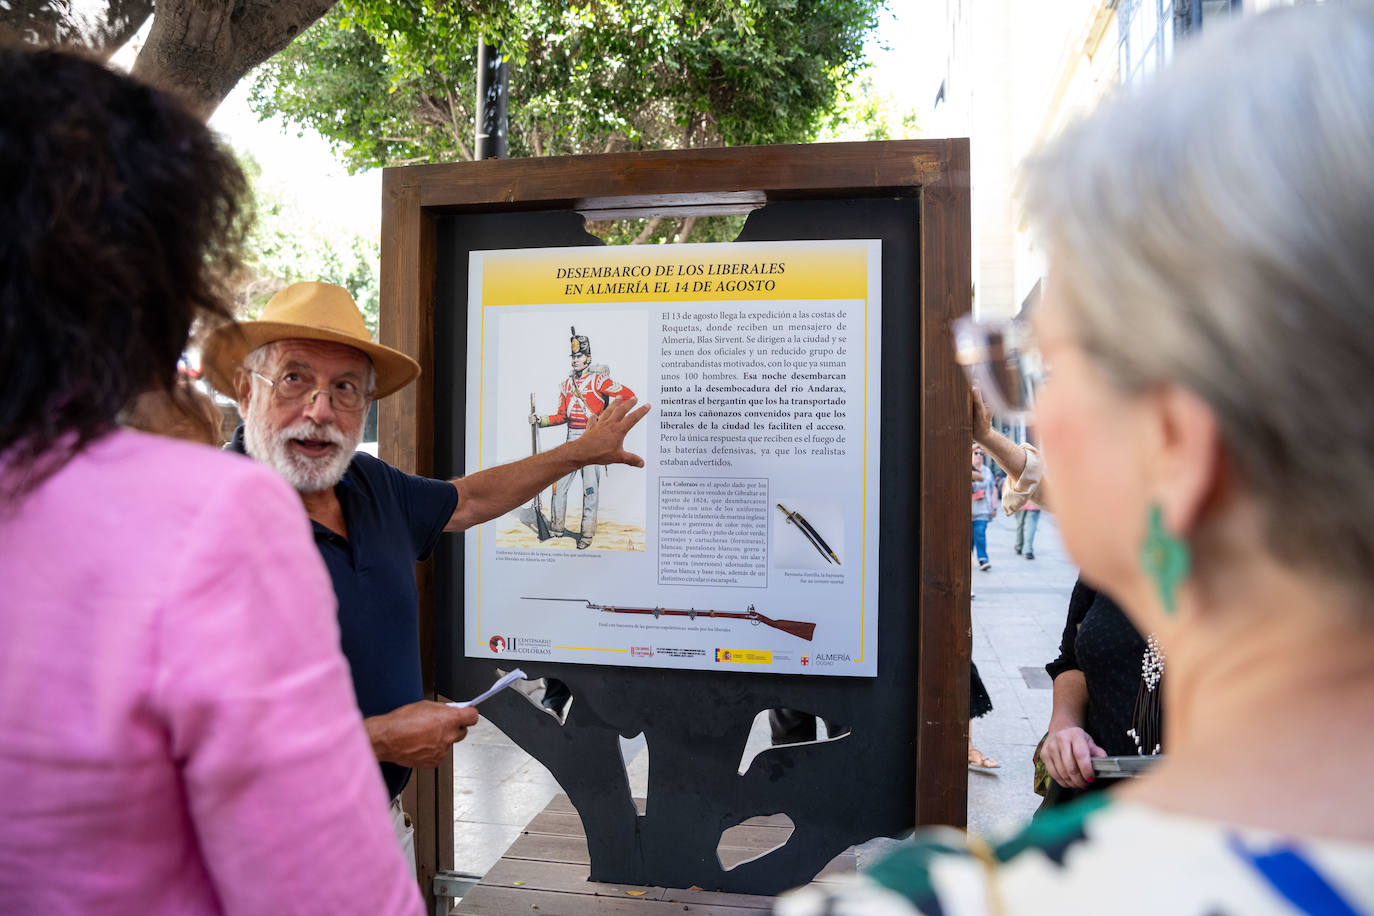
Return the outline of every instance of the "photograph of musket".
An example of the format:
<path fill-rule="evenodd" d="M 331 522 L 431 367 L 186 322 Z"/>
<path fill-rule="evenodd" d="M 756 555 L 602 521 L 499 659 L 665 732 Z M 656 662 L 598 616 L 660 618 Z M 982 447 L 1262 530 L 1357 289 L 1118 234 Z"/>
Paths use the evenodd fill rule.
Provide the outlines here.
<path fill-rule="evenodd" d="M 766 625 L 810 642 L 813 638 L 816 623 L 789 620 L 771 619 L 756 611 L 752 603 L 744 612 L 734 612 L 695 608 L 683 609 L 652 606 L 646 607 L 602 605 L 583 598 L 557 598 L 524 596 L 522 600 L 554 601 L 583 603 L 587 608 L 613 613 L 651 615 L 656 618 L 663 616 L 678 616 L 693 619 L 700 617 L 749 620 L 755 625 Z"/>
<path fill-rule="evenodd" d="M 783 505 L 777 503 L 777 508 L 784 513 L 788 522 L 792 524 L 805 535 L 810 542 L 828 562 L 832 561 L 837 565 L 841 565 L 837 556 L 821 536 L 800 513 L 787 510 Z"/>
<path fill-rule="evenodd" d="M 532 502 L 537 536 L 541 542 L 550 539 L 552 535 L 550 527 L 542 511 L 540 494 L 536 493 Z M 539 427 L 531 423 L 532 455 L 539 455 Z M 531 392 L 530 399 L 530 414 L 535 414 L 535 396 Z"/>

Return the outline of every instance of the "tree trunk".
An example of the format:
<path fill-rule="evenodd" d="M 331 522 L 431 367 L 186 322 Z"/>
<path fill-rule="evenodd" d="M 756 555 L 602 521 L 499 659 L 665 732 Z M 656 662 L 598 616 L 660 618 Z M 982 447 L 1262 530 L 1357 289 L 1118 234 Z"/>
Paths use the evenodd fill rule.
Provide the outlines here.
<path fill-rule="evenodd" d="M 158 0 L 148 38 L 134 66 L 133 75 L 181 96 L 197 114 L 207 119 L 232 89 L 253 67 L 280 51 L 334 4 L 333 0 L 181 0 Z"/>

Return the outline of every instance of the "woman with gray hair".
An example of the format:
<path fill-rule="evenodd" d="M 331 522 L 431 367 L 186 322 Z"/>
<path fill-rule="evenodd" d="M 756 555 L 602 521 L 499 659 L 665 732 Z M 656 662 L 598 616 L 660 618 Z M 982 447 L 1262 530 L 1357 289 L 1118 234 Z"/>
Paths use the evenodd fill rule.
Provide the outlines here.
<path fill-rule="evenodd" d="M 1329 3 L 1265 13 L 1203 40 L 1138 94 L 1125 95 L 1059 139 L 1027 168 L 1025 201 L 1049 253 L 1049 281 L 1033 329 L 1046 375 L 1034 411 L 1060 530 L 1082 573 L 1116 597 L 1140 632 L 1155 633 L 1167 661 L 1164 729 L 1169 753 L 1144 780 L 1052 812 L 1010 842 L 995 847 L 951 833 L 923 835 L 829 898 L 801 893 L 779 904 L 784 914 L 1135 912 L 1182 914 L 1374 913 L 1374 795 L 1360 788 L 1374 767 L 1374 483 L 1364 469 L 1374 463 L 1374 425 L 1359 405 L 1374 380 L 1374 6 Z"/>

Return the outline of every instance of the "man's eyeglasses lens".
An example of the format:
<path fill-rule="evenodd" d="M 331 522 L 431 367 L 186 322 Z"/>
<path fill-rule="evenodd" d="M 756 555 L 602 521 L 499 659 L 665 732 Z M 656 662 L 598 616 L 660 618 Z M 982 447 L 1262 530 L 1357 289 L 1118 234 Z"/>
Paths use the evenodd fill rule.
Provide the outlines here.
<path fill-rule="evenodd" d="M 963 368 L 971 383 L 980 390 L 992 410 L 1009 420 L 1026 419 L 1033 410 L 1037 390 L 1045 381 L 1044 365 L 1028 326 L 1023 321 L 975 321 L 970 314 L 956 320 L 953 325 L 957 361 Z"/>
<path fill-rule="evenodd" d="M 362 408 L 365 399 L 362 391 L 357 385 L 347 381 L 335 382 L 329 390 L 319 388 L 314 378 L 291 372 L 274 381 L 259 373 L 255 373 L 272 387 L 277 398 L 284 403 L 290 403 L 298 401 L 309 396 L 312 400 L 320 394 L 325 394 L 330 398 L 332 407 L 337 411 L 354 412 Z"/>

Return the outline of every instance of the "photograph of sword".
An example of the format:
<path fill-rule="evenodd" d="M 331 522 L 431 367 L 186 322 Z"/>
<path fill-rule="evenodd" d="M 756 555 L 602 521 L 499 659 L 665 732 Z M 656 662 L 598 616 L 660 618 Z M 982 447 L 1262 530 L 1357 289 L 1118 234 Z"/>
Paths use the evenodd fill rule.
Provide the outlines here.
<path fill-rule="evenodd" d="M 821 536 L 799 512 L 791 512 L 779 503 L 776 507 L 785 514 L 788 522 L 797 527 L 828 562 L 832 561 L 837 565 L 841 565 L 837 556 Z"/>

